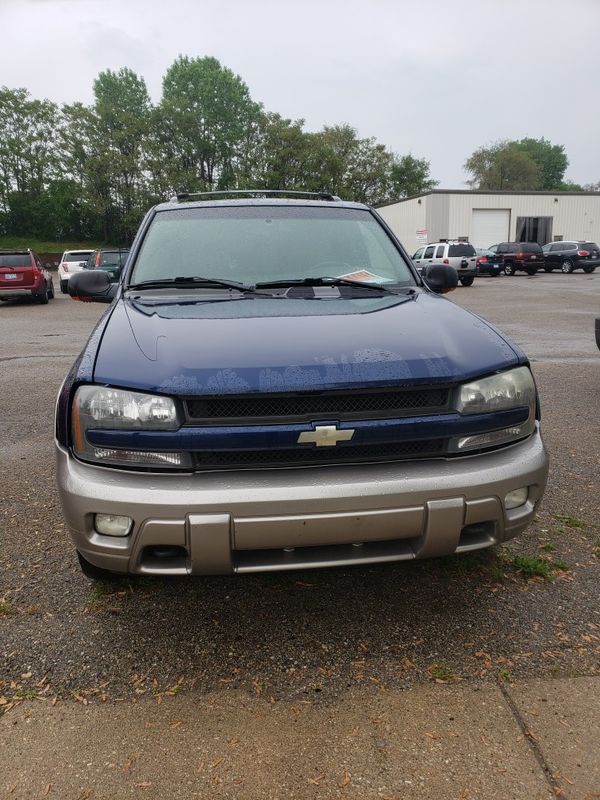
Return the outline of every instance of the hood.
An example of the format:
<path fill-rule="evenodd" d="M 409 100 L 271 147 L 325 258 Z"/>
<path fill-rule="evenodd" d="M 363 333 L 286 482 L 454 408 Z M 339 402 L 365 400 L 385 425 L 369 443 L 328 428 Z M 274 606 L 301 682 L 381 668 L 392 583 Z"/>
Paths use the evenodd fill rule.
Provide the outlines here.
<path fill-rule="evenodd" d="M 300 299 L 253 297 L 217 302 L 190 300 L 190 295 L 177 298 L 140 296 L 136 299 L 121 298 L 115 303 L 98 350 L 94 373 L 94 382 L 174 395 L 234 394 L 381 387 L 400 383 L 423 384 L 460 382 L 525 362 L 523 354 L 485 321 L 444 298 L 420 290 L 411 298 L 387 295 L 356 299 Z"/>

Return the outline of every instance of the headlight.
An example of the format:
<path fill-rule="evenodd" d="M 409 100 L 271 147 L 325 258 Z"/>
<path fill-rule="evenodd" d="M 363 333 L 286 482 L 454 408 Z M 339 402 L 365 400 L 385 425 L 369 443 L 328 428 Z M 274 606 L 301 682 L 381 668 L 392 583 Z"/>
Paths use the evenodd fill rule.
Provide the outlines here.
<path fill-rule="evenodd" d="M 456 405 L 456 409 L 463 415 L 483 414 L 522 408 L 528 409 L 527 419 L 517 424 L 482 433 L 453 438 L 449 443 L 449 451 L 458 453 L 497 447 L 528 437 L 535 429 L 536 390 L 533 377 L 528 367 L 521 367 L 475 381 L 460 387 Z"/>
<path fill-rule="evenodd" d="M 184 453 L 149 452 L 141 450 L 100 447 L 89 442 L 86 436 L 87 431 L 95 429 L 142 431 L 173 431 L 181 427 L 176 405 L 172 398 L 98 386 L 81 386 L 76 391 L 72 405 L 71 428 L 75 454 L 85 460 L 114 465 L 189 467 L 189 456 Z"/>
<path fill-rule="evenodd" d="M 531 414 L 535 414 L 536 393 L 534 379 L 528 367 L 520 367 L 506 372 L 500 373 L 463 385 L 460 389 L 456 409 L 462 414 L 479 414 L 523 407 L 528 407 Z"/>

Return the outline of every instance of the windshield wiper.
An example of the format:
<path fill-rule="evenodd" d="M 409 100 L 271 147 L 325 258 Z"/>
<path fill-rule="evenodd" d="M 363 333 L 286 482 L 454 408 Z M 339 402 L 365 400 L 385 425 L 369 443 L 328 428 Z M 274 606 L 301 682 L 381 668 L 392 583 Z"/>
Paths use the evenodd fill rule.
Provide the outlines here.
<path fill-rule="evenodd" d="M 144 281 L 138 283 L 130 284 L 126 289 L 136 290 L 169 287 L 179 288 L 202 287 L 220 287 L 246 292 L 254 293 L 254 287 L 235 281 L 229 281 L 216 278 L 212 278 L 196 276 L 182 276 Z"/>
<path fill-rule="evenodd" d="M 300 286 L 346 286 L 364 288 L 396 295 L 400 292 L 387 287 L 383 284 L 367 283 L 350 279 L 324 276 L 319 277 L 313 277 L 285 279 L 256 283 L 254 288 L 259 289 Z M 409 289 L 408 292 L 413 293 L 414 289 Z"/>

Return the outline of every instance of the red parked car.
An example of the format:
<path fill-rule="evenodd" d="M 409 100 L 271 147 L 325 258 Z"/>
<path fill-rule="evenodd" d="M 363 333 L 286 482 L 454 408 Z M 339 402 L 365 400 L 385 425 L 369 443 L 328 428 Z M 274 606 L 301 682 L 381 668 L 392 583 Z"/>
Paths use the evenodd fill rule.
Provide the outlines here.
<path fill-rule="evenodd" d="M 14 297 L 30 296 L 42 304 L 47 304 L 49 299 L 54 298 L 54 288 L 51 274 L 39 257 L 32 250 L 0 250 L 0 300 L 7 300 Z"/>

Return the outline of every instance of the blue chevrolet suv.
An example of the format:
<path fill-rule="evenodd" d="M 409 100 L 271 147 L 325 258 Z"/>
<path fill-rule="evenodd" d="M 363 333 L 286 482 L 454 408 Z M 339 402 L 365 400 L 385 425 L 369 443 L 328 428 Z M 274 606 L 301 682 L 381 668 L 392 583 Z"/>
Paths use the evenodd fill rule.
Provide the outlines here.
<path fill-rule="evenodd" d="M 419 275 L 402 245 L 372 208 L 331 196 L 250 192 L 240 194 L 180 195 L 151 209 L 142 223 L 118 284 L 102 271 L 81 272 L 70 278 L 69 293 L 77 299 L 110 303 L 63 384 L 57 400 L 56 425 L 57 475 L 64 513 L 84 573 L 99 579 L 115 574 L 227 574 L 407 560 L 470 551 L 500 543 L 520 533 L 532 519 L 546 484 L 548 459 L 540 434 L 538 395 L 526 355 L 489 323 L 440 296 L 457 285 L 456 270 L 436 264 Z"/>

